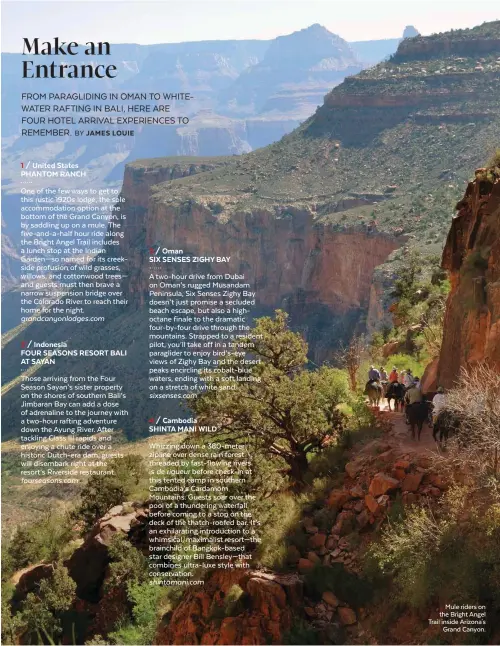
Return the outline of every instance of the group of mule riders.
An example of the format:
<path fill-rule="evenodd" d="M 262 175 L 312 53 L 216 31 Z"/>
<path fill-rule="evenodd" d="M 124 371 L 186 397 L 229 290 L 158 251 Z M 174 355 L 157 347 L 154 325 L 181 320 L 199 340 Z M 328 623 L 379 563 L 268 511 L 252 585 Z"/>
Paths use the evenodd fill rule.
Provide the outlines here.
<path fill-rule="evenodd" d="M 419 440 L 424 420 L 432 427 L 435 440 L 439 431 L 439 415 L 445 410 L 446 398 L 443 387 L 439 386 L 431 401 L 425 399 L 419 377 L 413 375 L 411 369 L 403 370 L 400 374 L 395 366 L 389 374 L 382 368 L 378 369 L 372 365 L 368 373 L 368 381 L 365 388 L 365 392 L 368 396 L 371 403 L 377 406 L 381 398 L 386 396 L 391 411 L 391 400 L 394 399 L 396 410 L 404 408 L 406 422 L 411 428 L 412 435 L 415 439 L 415 430 L 417 430 Z"/>

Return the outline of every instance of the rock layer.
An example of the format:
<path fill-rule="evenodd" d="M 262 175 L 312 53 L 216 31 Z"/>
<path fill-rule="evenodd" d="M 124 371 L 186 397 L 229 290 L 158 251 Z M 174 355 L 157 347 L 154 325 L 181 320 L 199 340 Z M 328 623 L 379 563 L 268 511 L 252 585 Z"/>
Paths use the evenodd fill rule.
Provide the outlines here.
<path fill-rule="evenodd" d="M 481 169 L 476 172 L 476 179 L 468 185 L 463 199 L 457 205 L 458 214 L 453 221 L 443 253 L 442 266 L 450 272 L 451 288 L 447 303 L 444 325 L 444 335 L 438 369 L 438 382 L 445 387 L 451 387 L 462 367 L 469 367 L 483 361 L 500 371 L 500 175 L 498 171 Z"/>
<path fill-rule="evenodd" d="M 184 204 L 168 200 L 168 181 L 172 174 L 172 168 L 140 169 L 136 165 L 126 169 L 122 195 L 125 200 L 121 209 L 127 216 L 120 253 L 130 261 L 128 291 L 141 307 L 147 302 L 151 267 L 148 261 L 150 246 L 182 250 L 186 253 L 198 256 L 225 256 L 231 259 L 224 267 L 224 272 L 242 274 L 256 293 L 257 310 L 284 307 L 294 314 L 294 318 L 307 328 L 305 333 L 311 338 L 318 327 L 310 321 L 312 311 L 328 325 L 328 318 L 358 316 L 368 308 L 373 271 L 401 244 L 391 235 L 358 231 L 340 231 L 315 219 L 314 214 L 307 209 L 289 208 L 281 212 L 260 209 L 233 212 L 229 218 L 219 218 L 217 204 L 194 199 Z M 325 356 L 327 340 L 317 357 Z M 221 269 L 213 265 L 211 272 L 220 273 Z"/>

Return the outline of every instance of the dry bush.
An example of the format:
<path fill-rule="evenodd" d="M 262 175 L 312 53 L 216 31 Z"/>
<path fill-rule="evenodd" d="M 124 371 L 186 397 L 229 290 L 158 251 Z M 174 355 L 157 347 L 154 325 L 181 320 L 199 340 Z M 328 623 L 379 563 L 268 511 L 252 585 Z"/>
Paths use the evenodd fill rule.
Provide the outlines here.
<path fill-rule="evenodd" d="M 357 376 L 363 357 L 366 352 L 368 346 L 365 337 L 361 335 L 362 336 L 353 336 L 348 345 L 341 344 L 338 350 L 334 355 L 334 361 L 347 371 L 349 381 L 349 385 L 352 392 L 356 392 L 357 386 Z"/>
<path fill-rule="evenodd" d="M 491 485 L 495 490 L 500 491 L 500 373 L 485 363 L 466 369 L 462 369 L 456 385 L 447 395 L 446 407 L 460 422 L 459 431 L 447 442 L 445 450 L 439 454 L 440 467 L 460 472 L 472 479 L 477 486 Z"/>

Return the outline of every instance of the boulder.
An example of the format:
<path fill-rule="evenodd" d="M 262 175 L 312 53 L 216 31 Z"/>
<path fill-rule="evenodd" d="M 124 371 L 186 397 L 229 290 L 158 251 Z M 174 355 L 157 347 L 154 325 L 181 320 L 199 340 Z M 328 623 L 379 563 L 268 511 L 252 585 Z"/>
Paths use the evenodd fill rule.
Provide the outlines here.
<path fill-rule="evenodd" d="M 330 493 L 326 503 L 328 507 L 333 509 L 340 510 L 345 503 L 350 499 L 350 495 L 347 491 L 343 490 L 332 490 Z"/>
<path fill-rule="evenodd" d="M 381 346 L 381 350 L 384 358 L 386 358 L 394 354 L 398 354 L 404 346 L 403 342 L 396 341 L 392 341 Z"/>
<path fill-rule="evenodd" d="M 332 528 L 332 532 L 340 536 L 344 536 L 348 534 L 353 531 L 354 525 L 354 520 L 355 514 L 351 511 L 342 511 L 337 517 L 334 527 Z"/>
<path fill-rule="evenodd" d="M 325 547 L 329 550 L 332 550 L 337 546 L 338 542 L 338 537 L 336 536 L 330 535 L 327 539 Z"/>
<path fill-rule="evenodd" d="M 416 457 L 416 461 L 419 467 L 424 468 L 422 469 L 427 469 L 431 466 L 432 462 L 431 457 L 427 455 L 420 455 Z"/>
<path fill-rule="evenodd" d="M 82 599 L 92 602 L 98 601 L 101 594 L 101 586 L 104 580 L 110 559 L 108 551 L 109 546 L 114 536 L 121 535 L 128 538 L 133 545 L 147 554 L 148 550 L 147 534 L 148 524 L 148 507 L 139 503 L 123 503 L 112 508 L 96 523 L 83 542 L 64 563 L 71 577 L 77 583 L 76 594 Z"/>
<path fill-rule="evenodd" d="M 277 644 L 282 643 L 283 634 L 291 628 L 294 613 L 304 606 L 301 578 L 295 574 L 285 575 L 256 571 L 231 570 L 213 572 L 206 577 L 202 586 L 194 586 L 185 591 L 180 602 L 165 620 L 160 623 L 160 627 L 152 643 L 163 644 Z M 238 585 L 248 598 L 244 609 L 236 616 L 224 617 L 224 601 L 228 593 Z"/>
<path fill-rule="evenodd" d="M 316 549 L 324 546 L 327 538 L 326 534 L 320 533 L 316 533 L 310 537 L 308 542 L 310 547 L 313 549 Z"/>
<path fill-rule="evenodd" d="M 362 487 L 359 485 L 354 486 L 356 487 L 351 488 L 350 492 L 349 492 L 351 497 L 354 498 L 362 498 L 364 497 L 364 493 Z"/>
<path fill-rule="evenodd" d="M 394 457 L 394 449 L 390 449 L 385 451 L 377 456 L 377 459 L 383 462 L 387 463 L 391 462 Z"/>
<path fill-rule="evenodd" d="M 417 491 L 422 481 L 423 475 L 422 473 L 416 473 L 412 474 L 408 474 L 405 478 L 402 483 L 402 491 L 405 492 L 413 492 L 413 493 Z"/>
<path fill-rule="evenodd" d="M 426 367 L 422 376 L 421 381 L 421 385 L 423 393 L 431 393 L 436 392 L 438 385 L 438 375 L 437 375 L 439 363 L 439 358 L 434 358 Z"/>
<path fill-rule="evenodd" d="M 357 619 L 356 614 L 351 608 L 347 607 L 338 607 L 337 611 L 339 616 L 340 623 L 344 626 L 353 625 L 357 623 Z"/>
<path fill-rule="evenodd" d="M 15 590 L 12 599 L 13 607 L 17 608 L 30 592 L 37 590 L 41 581 L 52 576 L 54 569 L 52 564 L 40 563 L 25 568 L 16 572 L 11 579 L 11 583 L 15 585 Z"/>
<path fill-rule="evenodd" d="M 393 474 L 394 478 L 400 481 L 404 480 L 406 476 L 406 472 L 404 469 L 400 468 L 394 468 L 393 470 Z"/>
<path fill-rule="evenodd" d="M 313 551 L 309 551 L 307 554 L 307 560 L 311 561 L 314 564 L 318 564 L 320 561 L 320 559 L 318 555 Z"/>
<path fill-rule="evenodd" d="M 442 475 L 436 474 L 429 474 L 428 479 L 429 483 L 438 488 L 442 490 L 446 490 L 447 486 L 448 486 L 445 480 Z"/>
<path fill-rule="evenodd" d="M 313 562 L 306 558 L 300 558 L 298 562 L 297 569 L 298 567 L 299 572 L 304 573 L 313 568 L 315 564 Z"/>
<path fill-rule="evenodd" d="M 353 462 L 348 462 L 345 466 L 345 470 L 347 474 L 350 478 L 355 479 L 360 472 L 362 471 L 363 467 L 364 466 L 362 461 L 351 461 Z"/>
<path fill-rule="evenodd" d="M 286 608 L 286 594 L 283 588 L 276 582 L 270 579 L 258 576 L 248 578 L 248 581 L 243 585 L 245 590 L 250 596 L 255 606 L 263 610 L 265 615 L 271 616 L 278 613 L 272 613 L 273 605 L 280 609 Z"/>
<path fill-rule="evenodd" d="M 333 592 L 329 591 L 325 591 L 322 595 L 322 600 L 328 605 L 334 608 L 338 607 L 340 602 L 339 601 Z"/>
<path fill-rule="evenodd" d="M 377 497 L 391 491 L 393 491 L 399 487 L 399 481 L 386 474 L 381 472 L 376 474 L 372 480 L 369 487 L 369 492 L 372 496 Z"/>
<path fill-rule="evenodd" d="M 371 494 L 367 494 L 365 497 L 365 504 L 369 511 L 374 515 L 378 513 L 380 509 L 380 507 L 376 500 Z"/>

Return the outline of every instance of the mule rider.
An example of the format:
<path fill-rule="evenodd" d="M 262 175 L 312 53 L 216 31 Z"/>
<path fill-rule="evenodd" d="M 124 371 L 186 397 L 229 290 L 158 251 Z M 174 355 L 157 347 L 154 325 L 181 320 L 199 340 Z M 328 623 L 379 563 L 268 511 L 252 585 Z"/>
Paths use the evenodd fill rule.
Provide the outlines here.
<path fill-rule="evenodd" d="M 386 382 L 388 381 L 388 377 L 387 373 L 383 367 L 380 367 L 380 370 L 379 370 L 381 381 Z"/>
<path fill-rule="evenodd" d="M 389 382 L 392 383 L 398 382 L 399 376 L 398 372 L 396 367 L 394 366 L 389 376 Z"/>
<path fill-rule="evenodd" d="M 380 373 L 372 364 L 368 373 L 368 380 L 373 382 L 374 381 L 380 381 L 381 377 Z"/>
<path fill-rule="evenodd" d="M 404 384 L 406 388 L 410 388 L 413 384 L 414 383 L 414 379 L 412 374 L 411 369 L 407 369 L 407 370 L 403 378 L 403 384 Z"/>
<path fill-rule="evenodd" d="M 433 418 L 433 424 L 435 424 L 438 416 L 441 411 L 445 408 L 446 404 L 446 397 L 443 386 L 438 386 L 437 392 L 434 396 L 432 400 L 433 415 L 432 420 Z"/>
<path fill-rule="evenodd" d="M 416 404 L 421 403 L 424 399 L 422 392 L 418 385 L 413 382 L 411 386 L 407 389 L 405 397 L 406 405 L 405 411 L 406 417 L 407 422 L 408 420 L 408 409 L 412 406 Z"/>

